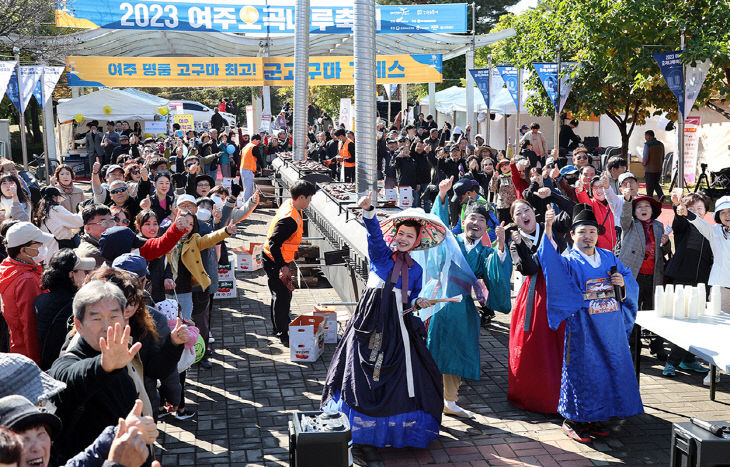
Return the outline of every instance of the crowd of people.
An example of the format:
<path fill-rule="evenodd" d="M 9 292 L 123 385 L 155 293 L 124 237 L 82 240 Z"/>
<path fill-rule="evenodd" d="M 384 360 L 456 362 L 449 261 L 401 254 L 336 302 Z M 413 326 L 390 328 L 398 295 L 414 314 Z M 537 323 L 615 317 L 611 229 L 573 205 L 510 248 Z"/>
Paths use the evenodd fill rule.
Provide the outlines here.
<path fill-rule="evenodd" d="M 666 283 L 721 286 L 724 311 L 730 312 L 730 196 L 716 202 L 713 226 L 705 220 L 710 200 L 702 194 L 671 193 L 675 214 L 671 227 L 660 223 L 661 201 L 639 192 L 639 179 L 628 171 L 628 160 L 614 155 L 604 163 L 572 137 L 576 122 L 568 122 L 560 134 L 567 146 L 549 149 L 537 123 L 524 127 L 518 154 L 488 147 L 482 135 L 418 114 L 413 124 L 378 124 L 378 175 L 389 186 L 410 186 L 414 192 L 414 208 L 378 224 L 373 193 L 359 200 L 368 237 L 370 272 L 367 285 L 330 363 L 321 404 L 349 414 L 354 442 L 379 446 L 425 446 L 438 436 L 442 414 L 474 418 L 474 412 L 457 404 L 463 379 L 480 379 L 479 331 L 497 312 L 510 313 L 508 400 L 524 410 L 564 415 L 564 433 L 581 443 L 609 435 L 612 421 L 644 411 L 632 363 L 630 339 L 637 310 L 653 308 L 653 287 Z M 12 160 L 0 160 L 0 296 L 2 303 L 0 341 L 0 462 L 24 465 L 100 465 L 105 461 L 125 465 L 150 464 L 159 417 L 191 418 L 195 412 L 185 407 L 186 370 L 194 364 L 208 370 L 215 340 L 210 331 L 219 265 L 229 262 L 225 241 L 259 204 L 253 177 L 264 173 L 274 156 L 293 147 L 287 128 L 250 135 L 240 129 L 183 132 L 177 127 L 171 137 L 143 139 L 122 122 L 108 122 L 102 134 L 98 122 L 89 122 L 86 138 L 91 164 L 90 194 L 76 185 L 74 169 L 62 164 L 56 168 L 50 185 L 38 189 L 19 174 Z M 271 293 L 271 320 L 275 335 L 287 346 L 293 285 L 291 266 L 303 236 L 304 213 L 318 188 L 300 179 L 270 221 L 262 259 Z M 355 180 L 355 133 L 315 115 L 306 144 L 309 157 L 329 166 L 335 179 Z M 649 349 L 665 362 L 664 375 L 673 376 L 680 369 L 704 374 L 709 370 L 681 348 L 654 337 Z M 448 277 L 441 300 L 419 296 L 427 277 Z M 420 265 L 410 254 L 435 248 L 448 250 L 444 261 Z M 652 132 L 647 132 L 646 169 L 664 152 Z M 202 342 L 207 349 L 198 355 L 192 350 Z M 414 311 L 430 310 L 425 322 Z M 523 280 L 512 280 L 514 269 Z"/>

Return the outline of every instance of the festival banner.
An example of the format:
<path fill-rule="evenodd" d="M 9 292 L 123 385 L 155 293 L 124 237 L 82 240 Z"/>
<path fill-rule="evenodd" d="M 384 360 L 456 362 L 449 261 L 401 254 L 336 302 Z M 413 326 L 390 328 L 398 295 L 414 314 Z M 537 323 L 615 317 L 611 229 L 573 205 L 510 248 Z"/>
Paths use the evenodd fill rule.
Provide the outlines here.
<path fill-rule="evenodd" d="M 578 62 L 561 62 L 560 93 L 560 99 L 558 112 L 562 112 L 563 108 L 572 89 L 574 82 L 573 74 L 578 66 Z"/>
<path fill-rule="evenodd" d="M 513 66 L 498 66 L 496 67 L 500 74 L 516 106 L 518 105 L 518 90 L 519 82 L 518 69 Z"/>
<path fill-rule="evenodd" d="M 0 96 L 2 96 L 6 91 L 10 80 L 13 75 L 18 63 L 14 61 L 0 61 Z"/>
<path fill-rule="evenodd" d="M 698 130 L 701 123 L 701 116 L 689 116 L 685 118 L 684 134 L 683 171 L 686 182 L 694 185 L 696 177 L 699 140 Z"/>
<path fill-rule="evenodd" d="M 555 109 L 558 107 L 558 63 L 533 63 L 534 68 Z"/>
<path fill-rule="evenodd" d="M 696 66 L 686 65 L 685 68 L 685 99 L 684 114 L 689 115 L 699 94 L 705 79 L 712 65 L 712 63 L 708 60 L 701 62 L 696 62 Z"/>
<path fill-rule="evenodd" d="M 239 3 L 222 0 L 201 3 L 188 0 L 167 1 L 160 0 L 153 3 L 143 0 L 107 0 L 100 2 L 96 0 L 57 0 L 55 15 L 57 26 L 79 28 L 136 29 L 150 30 L 255 33 L 273 33 L 294 34 L 295 7 L 291 0 L 246 0 Z M 427 33 L 467 33 L 467 3 L 454 4 L 404 5 L 376 5 L 376 32 L 394 34 Z M 353 33 L 354 15 L 353 6 L 318 6 L 310 6 L 310 33 L 315 34 L 349 34 Z"/>
<path fill-rule="evenodd" d="M 65 67 L 59 66 L 45 66 L 43 72 L 40 82 L 42 90 L 41 94 L 42 102 L 40 102 L 41 106 L 51 97 L 56 85 L 65 69 Z"/>
<path fill-rule="evenodd" d="M 191 114 L 173 114 L 173 123 L 178 123 L 180 126 L 180 130 L 184 133 L 195 130 L 193 115 Z"/>
<path fill-rule="evenodd" d="M 294 86 L 294 57 L 113 57 L 69 56 L 66 62 L 68 86 L 103 87 L 202 87 L 263 86 Z M 442 82 L 442 56 L 438 54 L 421 54 L 417 55 L 390 55 L 378 56 L 376 64 L 377 83 L 382 84 Z M 352 56 L 310 56 L 309 71 L 309 85 L 352 85 L 354 81 L 354 60 Z"/>
<path fill-rule="evenodd" d="M 42 73 L 42 66 L 34 65 L 29 66 L 21 66 L 14 69 L 7 87 L 7 95 L 20 113 L 24 112 L 30 100 L 33 95 L 36 84 L 40 78 Z M 18 71 L 20 74 L 20 79 L 18 79 Z"/>
<path fill-rule="evenodd" d="M 678 100 L 678 105 L 682 112 L 683 116 L 685 115 L 684 96 L 684 77 L 683 68 L 680 59 L 681 55 L 681 51 L 675 51 L 673 52 L 658 53 L 652 55 L 659 66 L 666 83 L 669 88 Z"/>
<path fill-rule="evenodd" d="M 487 67 L 486 69 L 475 69 L 469 70 L 472 76 L 477 87 L 480 91 L 484 100 L 485 104 L 489 110 L 490 106 L 490 82 L 489 77 L 490 71 Z"/>

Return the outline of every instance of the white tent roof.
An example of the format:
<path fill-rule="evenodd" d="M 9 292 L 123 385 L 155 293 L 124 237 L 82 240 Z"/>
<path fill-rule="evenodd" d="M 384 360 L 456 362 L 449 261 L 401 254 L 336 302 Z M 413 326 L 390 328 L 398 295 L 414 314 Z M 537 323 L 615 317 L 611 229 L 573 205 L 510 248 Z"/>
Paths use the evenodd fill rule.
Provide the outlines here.
<path fill-rule="evenodd" d="M 58 104 L 57 111 L 59 122 L 65 122 L 73 119 L 77 114 L 81 114 L 85 120 L 96 120 L 100 121 L 113 120 L 153 120 L 159 106 L 164 105 L 168 102 L 155 96 L 151 99 L 133 92 L 106 88 Z M 112 111 L 108 114 L 103 111 L 105 106 L 110 106 Z"/>
<path fill-rule="evenodd" d="M 454 112 L 466 112 L 466 88 L 454 86 L 435 93 L 435 107 L 439 112 L 447 114 Z M 492 99 L 490 112 L 494 113 L 511 115 L 516 113 L 516 107 L 512 98 L 509 92 L 506 88 L 501 88 Z M 480 91 L 476 87 L 473 94 L 474 104 L 474 112 L 487 112 L 487 107 Z M 522 99 L 523 103 L 532 91 L 528 91 Z M 527 113 L 523 106 L 521 109 L 522 113 Z"/>

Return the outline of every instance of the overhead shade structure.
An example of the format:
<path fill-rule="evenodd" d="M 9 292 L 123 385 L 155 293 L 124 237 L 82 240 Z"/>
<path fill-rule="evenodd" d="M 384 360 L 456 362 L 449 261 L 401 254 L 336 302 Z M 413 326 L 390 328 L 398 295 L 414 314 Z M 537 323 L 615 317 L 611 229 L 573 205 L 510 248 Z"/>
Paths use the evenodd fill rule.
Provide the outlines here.
<path fill-rule="evenodd" d="M 251 57 L 259 56 L 262 49 L 268 46 L 268 55 L 272 57 L 289 57 L 295 55 L 295 35 L 260 35 L 211 32 L 206 33 L 179 31 L 150 31 L 94 29 L 60 36 L 31 37 L 12 35 L 0 37 L 0 44 L 15 45 L 49 50 L 47 57 L 51 62 L 64 63 L 66 55 L 95 56 L 125 56 L 129 57 L 154 56 L 228 56 Z M 472 47 L 472 37 L 465 35 L 421 33 L 417 34 L 376 34 L 375 45 L 377 55 L 419 54 L 442 54 L 444 61 L 462 55 Z M 310 56 L 345 55 L 354 55 L 354 45 L 353 34 L 326 34 L 311 36 L 308 49 Z M 481 47 L 513 36 L 515 32 L 512 28 L 493 33 L 475 36 L 475 47 Z M 52 57 L 55 50 L 58 56 Z"/>

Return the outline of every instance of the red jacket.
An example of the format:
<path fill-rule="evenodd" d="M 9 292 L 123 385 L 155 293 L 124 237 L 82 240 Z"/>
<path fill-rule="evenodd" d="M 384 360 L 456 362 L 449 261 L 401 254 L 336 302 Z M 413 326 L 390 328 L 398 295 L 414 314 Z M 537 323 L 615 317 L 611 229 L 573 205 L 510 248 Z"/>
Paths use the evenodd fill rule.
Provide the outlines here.
<path fill-rule="evenodd" d="M 617 240 L 614 216 L 608 205 L 597 199 L 589 197 L 585 191 L 576 191 L 576 196 L 579 203 L 589 204 L 592 208 L 598 223 L 605 228 L 605 233 L 598 236 L 597 246 L 606 250 L 613 251 Z"/>
<path fill-rule="evenodd" d="M 0 262 L 0 296 L 2 300 L 2 313 L 8 325 L 10 336 L 10 352 L 23 354 L 38 363 L 40 362 L 40 355 L 34 307 L 35 298 L 42 293 L 40 279 L 43 267 L 39 265 L 30 265 L 9 257 Z"/>
<path fill-rule="evenodd" d="M 173 222 L 167 229 L 165 233 L 160 237 L 148 239 L 139 249 L 140 255 L 149 262 L 157 258 L 161 257 L 170 252 L 183 236 L 185 232 L 179 230 Z"/>
<path fill-rule="evenodd" d="M 530 183 L 529 180 L 524 179 L 520 177 L 520 173 L 515 163 L 511 161 L 510 165 L 511 173 L 511 177 L 516 190 L 518 199 L 523 199 L 523 191 L 528 188 Z"/>

